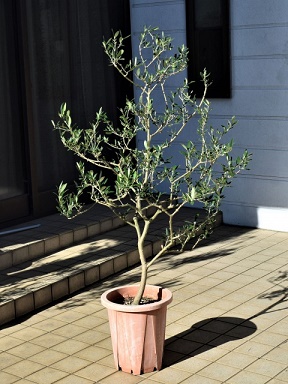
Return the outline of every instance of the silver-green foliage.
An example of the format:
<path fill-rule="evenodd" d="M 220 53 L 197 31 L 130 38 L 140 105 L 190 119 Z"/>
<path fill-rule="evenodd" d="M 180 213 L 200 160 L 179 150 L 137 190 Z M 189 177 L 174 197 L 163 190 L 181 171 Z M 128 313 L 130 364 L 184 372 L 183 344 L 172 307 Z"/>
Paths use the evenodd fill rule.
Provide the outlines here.
<path fill-rule="evenodd" d="M 66 183 L 61 183 L 58 188 L 58 207 L 62 214 L 70 218 L 82 212 L 81 194 L 89 190 L 91 201 L 108 207 L 128 224 L 135 228 L 138 238 L 138 248 L 142 269 L 140 290 L 133 304 L 138 304 L 146 283 L 148 269 L 158 258 L 177 245 L 179 252 L 183 250 L 188 241 L 195 237 L 195 244 L 208 234 L 223 197 L 223 190 L 241 170 L 247 168 L 250 158 L 247 151 L 235 159 L 231 157 L 233 140 L 223 141 L 224 136 L 237 124 L 234 118 L 218 129 L 211 127 L 208 122 L 210 105 L 206 97 L 208 78 L 206 71 L 201 74 L 204 86 L 204 92 L 201 99 L 197 99 L 191 90 L 191 86 L 185 78 L 178 87 L 172 88 L 170 78 L 183 72 L 187 67 L 187 48 L 181 45 L 176 52 L 172 46 L 172 39 L 154 28 L 145 28 L 140 37 L 138 56 L 128 62 L 124 59 L 125 39 L 118 31 L 108 40 L 103 42 L 103 47 L 111 63 L 126 80 L 132 83 L 137 97 L 131 100 L 127 99 L 124 107 L 120 109 L 119 126 L 112 123 L 101 107 L 97 113 L 94 121 L 87 129 L 82 129 L 73 124 L 70 112 L 64 103 L 61 107 L 59 115 L 60 121 L 53 126 L 59 131 L 63 145 L 82 159 L 77 164 L 79 176 L 75 192 L 68 192 Z M 151 223 L 161 214 L 167 216 L 167 227 L 161 250 L 150 260 L 146 260 L 144 253 L 144 245 Z M 197 217 L 177 228 L 173 225 L 175 217 L 184 205 L 193 205 L 200 202 L 206 211 L 206 219 L 198 222 Z M 196 141 L 190 140 L 181 144 L 184 167 L 180 168 L 167 153 L 167 149 L 175 143 L 188 124 L 190 130 L 194 129 L 197 134 Z M 144 135 L 143 147 L 135 148 L 134 144 L 138 134 Z M 111 179 L 104 176 L 105 172 L 112 174 L 114 182 L 111 187 Z M 163 183 L 168 187 L 165 194 L 160 192 Z M 197 125 L 190 125 L 191 118 L 197 119 Z M 163 108 L 159 111 L 160 104 Z"/>

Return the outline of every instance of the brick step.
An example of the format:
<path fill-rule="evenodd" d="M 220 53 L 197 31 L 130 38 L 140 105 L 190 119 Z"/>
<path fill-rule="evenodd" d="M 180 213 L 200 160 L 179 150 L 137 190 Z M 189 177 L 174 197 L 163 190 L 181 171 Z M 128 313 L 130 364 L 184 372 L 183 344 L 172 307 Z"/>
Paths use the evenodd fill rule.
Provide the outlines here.
<path fill-rule="evenodd" d="M 56 251 L 28 259 L 21 263 L 14 264 L 0 271 L 0 324 L 4 324 L 38 309 L 53 302 L 72 294 L 90 285 L 122 271 L 139 263 L 135 230 L 129 226 L 125 225 L 114 217 L 99 214 L 97 225 L 91 221 L 79 223 L 73 228 L 63 230 L 64 226 L 54 227 L 52 238 L 57 238 L 55 245 Z M 161 244 L 160 237 L 167 223 L 162 218 L 153 223 L 153 228 L 145 246 L 146 257 L 150 257 L 157 252 Z M 178 224 L 182 223 L 195 215 L 195 209 L 185 208 L 178 217 Z M 79 236 L 75 235 L 81 228 L 87 237 L 79 242 Z M 96 231 L 96 226 L 100 232 L 96 235 L 88 237 L 92 230 L 92 226 Z M 222 215 L 219 214 L 214 226 L 220 225 L 222 221 Z M 70 241 L 65 242 L 74 245 L 64 245 L 65 232 Z M 40 242 L 48 242 L 49 237 L 36 240 Z M 73 244 L 72 239 L 71 232 L 73 236 Z M 20 249 L 24 248 L 23 244 Z"/>

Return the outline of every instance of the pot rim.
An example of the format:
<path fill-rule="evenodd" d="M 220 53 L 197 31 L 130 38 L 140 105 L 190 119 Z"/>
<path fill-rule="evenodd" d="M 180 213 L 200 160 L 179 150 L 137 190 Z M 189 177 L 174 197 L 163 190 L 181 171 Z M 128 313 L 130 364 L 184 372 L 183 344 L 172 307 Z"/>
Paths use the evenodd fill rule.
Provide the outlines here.
<path fill-rule="evenodd" d="M 108 309 L 110 309 L 121 312 L 148 312 L 156 310 L 171 303 L 173 297 L 172 293 L 169 289 L 160 287 L 161 286 L 151 285 L 147 284 L 144 292 L 148 289 L 148 292 L 155 289 L 159 291 L 161 290 L 161 294 L 162 296 L 161 300 L 149 304 L 137 305 L 125 305 L 113 302 L 111 299 L 117 296 L 121 296 L 121 291 L 124 292 L 132 288 L 133 289 L 138 288 L 139 285 L 125 285 L 113 288 L 106 291 L 101 295 L 101 301 L 102 305 Z"/>

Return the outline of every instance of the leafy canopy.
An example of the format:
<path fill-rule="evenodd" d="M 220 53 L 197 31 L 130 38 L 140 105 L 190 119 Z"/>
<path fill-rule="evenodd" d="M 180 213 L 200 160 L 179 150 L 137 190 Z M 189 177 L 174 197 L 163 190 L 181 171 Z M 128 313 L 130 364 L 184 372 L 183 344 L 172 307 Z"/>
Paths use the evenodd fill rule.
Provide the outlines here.
<path fill-rule="evenodd" d="M 160 32 L 157 28 L 145 27 L 140 36 L 137 56 L 128 61 L 124 58 L 126 38 L 118 31 L 111 38 L 103 42 L 103 47 L 113 67 L 134 86 L 135 98 L 126 100 L 124 107 L 120 108 L 119 125 L 114 125 L 102 108 L 96 113 L 95 119 L 88 128 L 83 129 L 73 124 L 70 112 L 65 103 L 61 106 L 59 114 L 60 120 L 54 127 L 59 131 L 63 145 L 81 159 L 77 164 L 79 176 L 74 193 L 68 191 L 67 183 L 62 182 L 58 188 L 58 205 L 60 212 L 70 218 L 84 211 L 81 195 L 88 191 L 92 202 L 106 206 L 136 230 L 138 241 L 138 249 L 142 267 L 141 288 L 134 304 L 138 304 L 146 282 L 148 269 L 158 258 L 177 245 L 180 253 L 190 239 L 195 238 L 195 244 L 209 233 L 213 222 L 224 196 L 223 191 L 240 171 L 247 168 L 250 158 L 247 151 L 237 158 L 232 158 L 233 140 L 224 140 L 236 123 L 235 117 L 216 130 L 208 124 L 210 104 L 206 97 L 206 92 L 209 82 L 206 70 L 201 74 L 204 87 L 203 97 L 198 100 L 191 90 L 191 85 L 186 78 L 182 79 L 183 72 L 187 67 L 187 48 L 182 46 L 175 50 L 172 45 L 172 38 Z M 144 243 L 151 224 L 160 214 L 167 217 L 167 227 L 161 249 L 148 262 L 144 254 Z M 205 220 L 198 220 L 197 216 L 180 227 L 174 225 L 176 215 L 184 206 L 196 204 L 200 204 L 206 211 Z M 182 166 L 174 163 L 170 152 L 180 143 L 181 145 Z M 183 144 L 181 133 L 185 130 L 193 133 L 185 136 L 197 137 L 196 140 L 189 139 Z M 171 78 L 180 79 L 180 85 L 174 87 Z M 135 146 L 138 137 L 142 140 L 142 145 Z M 196 120 L 197 124 L 192 124 L 191 119 Z"/>

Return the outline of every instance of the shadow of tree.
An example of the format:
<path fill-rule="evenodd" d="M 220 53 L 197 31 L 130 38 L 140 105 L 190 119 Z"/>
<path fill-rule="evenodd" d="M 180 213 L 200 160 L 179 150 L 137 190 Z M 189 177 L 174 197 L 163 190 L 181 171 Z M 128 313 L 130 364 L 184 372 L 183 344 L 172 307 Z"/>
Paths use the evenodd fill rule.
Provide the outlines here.
<path fill-rule="evenodd" d="M 257 328 L 253 322 L 247 319 L 232 317 L 224 317 L 208 318 L 194 324 L 188 329 L 172 337 L 168 338 L 165 342 L 163 365 L 167 367 L 179 362 L 201 354 L 212 349 L 224 344 L 245 338 L 256 332 Z"/>
<path fill-rule="evenodd" d="M 194 324 L 189 329 L 165 340 L 165 345 L 163 365 L 167 367 L 179 362 L 201 354 L 221 345 L 250 336 L 257 331 L 257 326 L 252 320 L 264 314 L 283 310 L 287 310 L 288 306 L 279 308 L 280 305 L 288 300 L 288 271 L 279 271 L 277 275 L 268 279 L 277 289 L 270 290 L 258 296 L 259 299 L 278 299 L 269 306 L 251 316 L 247 319 L 232 317 L 219 317 L 206 319 Z"/>
<path fill-rule="evenodd" d="M 251 319 L 265 313 L 275 312 L 276 311 L 275 307 L 278 306 L 277 311 L 282 310 L 288 310 L 288 271 L 278 271 L 277 275 L 272 277 L 267 280 L 277 288 L 266 292 L 258 296 L 259 299 L 268 299 L 272 300 L 276 298 L 280 298 L 275 302 L 273 303 L 262 311 L 255 315 L 250 318 Z M 285 307 L 279 308 L 279 305 L 287 301 L 287 306 Z"/>

